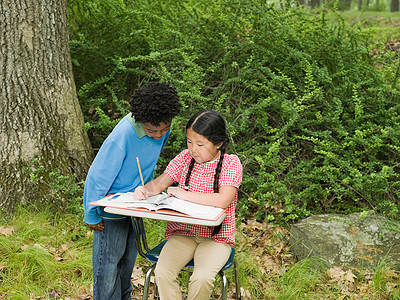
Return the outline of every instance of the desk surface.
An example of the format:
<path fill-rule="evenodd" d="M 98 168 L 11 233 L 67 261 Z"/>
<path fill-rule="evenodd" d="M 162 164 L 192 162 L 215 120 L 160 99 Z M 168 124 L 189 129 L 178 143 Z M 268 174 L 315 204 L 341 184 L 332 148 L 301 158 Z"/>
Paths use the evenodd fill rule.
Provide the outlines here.
<path fill-rule="evenodd" d="M 216 226 L 222 223 L 226 215 L 224 212 L 219 219 L 215 221 L 201 219 L 197 219 L 189 217 L 172 215 L 167 214 L 155 213 L 154 212 L 128 209 L 120 208 L 109 207 L 105 207 L 105 211 L 109 213 L 137 217 L 161 220 L 178 222 L 192 224 L 210 226 Z"/>

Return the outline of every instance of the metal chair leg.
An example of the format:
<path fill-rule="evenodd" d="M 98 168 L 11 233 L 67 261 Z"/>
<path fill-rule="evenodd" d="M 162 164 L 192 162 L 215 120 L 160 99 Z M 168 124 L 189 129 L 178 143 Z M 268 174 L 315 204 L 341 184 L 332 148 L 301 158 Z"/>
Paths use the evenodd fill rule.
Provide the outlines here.
<path fill-rule="evenodd" d="M 236 300 L 241 300 L 241 295 L 239 279 L 239 274 L 238 265 L 236 259 L 234 259 L 233 262 L 234 272 L 235 282 Z"/>
<path fill-rule="evenodd" d="M 159 295 L 156 281 L 155 280 L 153 287 L 154 295 L 154 299 L 160 299 L 160 296 Z"/>
<path fill-rule="evenodd" d="M 221 298 L 222 300 L 226 300 L 227 298 L 228 281 L 226 276 L 224 272 L 222 271 L 219 272 L 219 273 L 221 280 Z"/>
<path fill-rule="evenodd" d="M 153 264 L 148 270 L 146 274 L 145 279 L 143 290 L 143 293 L 142 300 L 146 300 L 148 299 L 150 284 L 150 280 L 151 276 L 154 271 L 156 264 Z"/>

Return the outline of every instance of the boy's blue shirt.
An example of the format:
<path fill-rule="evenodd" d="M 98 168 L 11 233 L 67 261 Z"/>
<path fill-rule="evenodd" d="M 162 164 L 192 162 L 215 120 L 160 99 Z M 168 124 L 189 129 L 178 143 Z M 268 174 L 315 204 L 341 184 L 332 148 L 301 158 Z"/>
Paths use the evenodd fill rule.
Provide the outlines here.
<path fill-rule="evenodd" d="M 86 179 L 83 199 L 85 212 L 84 221 L 88 224 L 97 224 L 102 221 L 102 217 L 109 218 L 117 218 L 122 216 L 105 213 L 103 207 L 93 206 L 88 203 L 99 200 L 109 194 L 120 192 L 133 192 L 141 183 L 136 157 L 139 158 L 142 172 L 145 183 L 153 179 L 154 173 L 159 156 L 168 139 L 170 134 L 170 130 L 160 139 L 154 139 L 146 135 L 140 123 L 135 123 L 130 114 L 120 121 L 103 143 L 90 168 Z"/>

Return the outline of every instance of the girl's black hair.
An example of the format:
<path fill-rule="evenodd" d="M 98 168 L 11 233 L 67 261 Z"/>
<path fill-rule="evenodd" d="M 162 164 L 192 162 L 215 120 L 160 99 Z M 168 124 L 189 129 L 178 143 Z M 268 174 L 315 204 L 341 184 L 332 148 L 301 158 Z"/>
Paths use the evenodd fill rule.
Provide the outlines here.
<path fill-rule="evenodd" d="M 224 156 L 227 146 L 229 142 L 229 138 L 227 133 L 225 120 L 219 112 L 212 110 L 201 110 L 191 117 L 188 122 L 186 126 L 186 130 L 191 129 L 198 134 L 203 136 L 215 145 L 222 145 L 219 147 L 220 153 L 220 158 L 216 170 L 214 180 L 214 193 L 218 193 L 219 189 L 218 187 L 218 183 L 223 161 Z M 190 163 L 188 172 L 186 176 L 185 185 L 185 189 L 188 189 L 191 173 L 194 166 L 195 162 L 194 158 L 192 158 Z M 214 227 L 212 236 L 216 234 L 221 230 L 221 225 Z"/>

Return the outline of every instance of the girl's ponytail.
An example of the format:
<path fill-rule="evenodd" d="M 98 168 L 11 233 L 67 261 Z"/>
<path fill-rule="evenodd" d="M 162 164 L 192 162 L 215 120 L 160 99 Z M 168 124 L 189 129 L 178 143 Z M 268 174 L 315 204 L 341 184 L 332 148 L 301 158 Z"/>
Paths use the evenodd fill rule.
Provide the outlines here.
<path fill-rule="evenodd" d="M 214 180 L 214 193 L 218 193 L 219 189 L 218 185 L 220 173 L 221 172 L 223 159 L 225 152 L 225 148 L 223 144 L 220 149 L 221 154 L 220 155 L 220 159 L 217 166 L 215 175 Z"/>
<path fill-rule="evenodd" d="M 192 158 L 190 163 L 188 171 L 186 177 L 185 181 L 185 185 L 184 187 L 187 192 L 188 190 L 189 184 L 191 173 L 193 169 L 195 163 L 195 159 L 193 158 Z"/>
<path fill-rule="evenodd" d="M 215 175 L 214 180 L 214 193 L 218 193 L 219 189 L 218 185 L 220 173 L 222 168 L 223 160 L 225 152 L 225 142 L 220 148 L 220 152 L 221 152 L 219 161 L 217 166 Z M 212 236 L 213 236 L 219 233 L 221 229 L 222 225 L 222 223 L 213 228 L 213 231 Z"/>

